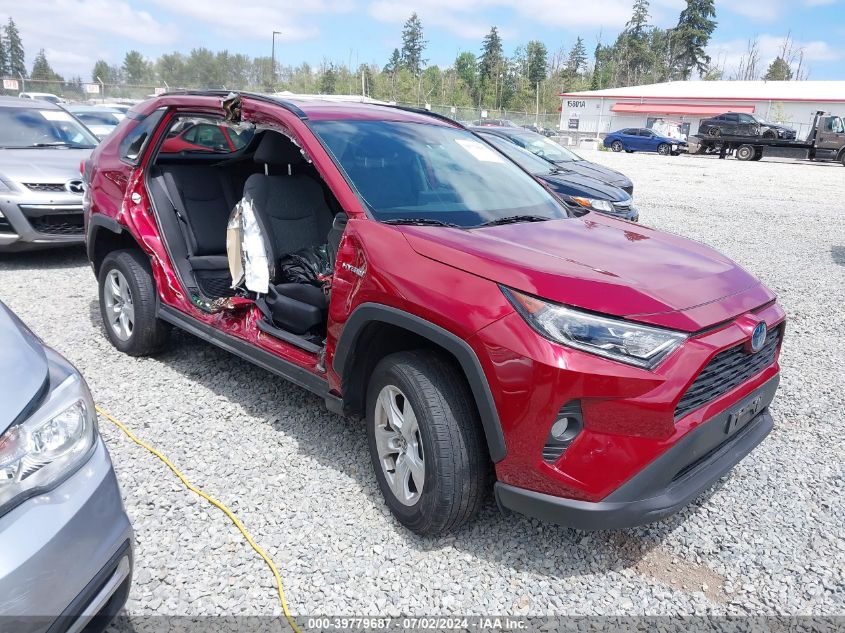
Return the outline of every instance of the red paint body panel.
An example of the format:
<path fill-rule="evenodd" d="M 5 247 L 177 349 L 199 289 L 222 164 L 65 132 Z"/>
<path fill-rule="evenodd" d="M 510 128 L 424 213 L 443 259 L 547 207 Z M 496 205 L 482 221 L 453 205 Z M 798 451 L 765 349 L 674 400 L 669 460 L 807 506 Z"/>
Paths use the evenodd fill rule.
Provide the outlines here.
<path fill-rule="evenodd" d="M 674 408 L 699 371 L 718 353 L 750 338 L 749 325 L 762 318 L 771 329 L 785 318 L 771 291 L 728 258 L 697 242 L 595 214 L 561 221 L 506 225 L 475 230 L 385 225 L 370 219 L 358 196 L 304 120 L 279 104 L 244 96 L 242 112 L 244 120 L 281 131 L 297 142 L 349 216 L 338 254 L 329 309 L 325 360 L 320 368 L 317 356 L 261 332 L 256 325 L 262 314 L 248 299 L 238 299 L 236 309 L 209 314 L 192 305 L 169 258 L 143 180 L 152 153 L 149 149 L 137 169 L 119 159 L 119 142 L 138 123 L 128 119 L 93 152 L 89 187 L 90 207 L 85 214 L 105 214 L 126 228 L 149 255 L 161 302 L 323 377 L 334 394 L 341 395 L 342 379 L 331 366 L 338 342 L 351 313 L 362 303 L 383 304 L 416 315 L 458 336 L 475 351 L 490 387 L 506 441 L 507 456 L 495 465 L 498 481 L 536 491 L 587 501 L 602 500 L 704 421 L 727 409 L 778 372 L 777 360 L 747 381 L 675 422 Z M 559 345 L 539 336 L 514 310 L 499 288 L 499 283 L 560 303 L 691 333 L 690 338 L 652 372 Z M 390 119 L 440 125 L 448 124 L 421 114 L 381 106 L 300 101 L 295 103 L 312 119 Z M 555 464 L 544 463 L 540 450 L 563 403 L 581 400 L 585 429 Z M 222 115 L 220 96 L 169 95 L 139 104 L 133 112 L 147 114 L 163 107 L 170 109 L 149 147 L 156 145 L 175 109 Z M 132 192 L 141 196 L 140 203 L 131 202 Z M 360 276 L 343 265 L 364 271 Z"/>

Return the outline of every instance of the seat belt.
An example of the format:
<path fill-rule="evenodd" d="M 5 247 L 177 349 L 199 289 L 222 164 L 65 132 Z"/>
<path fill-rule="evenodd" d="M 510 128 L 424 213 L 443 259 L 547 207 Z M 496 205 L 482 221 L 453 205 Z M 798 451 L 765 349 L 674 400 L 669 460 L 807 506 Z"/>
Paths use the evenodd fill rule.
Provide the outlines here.
<path fill-rule="evenodd" d="M 170 172 L 162 172 L 162 176 L 164 180 L 163 190 L 177 217 L 180 228 L 187 247 L 191 254 L 194 254 L 196 250 L 192 238 L 189 226 L 186 219 L 186 214 L 184 205 L 178 192 L 179 191 L 174 178 Z M 171 187 L 176 194 L 177 200 L 172 196 L 170 191 Z"/>

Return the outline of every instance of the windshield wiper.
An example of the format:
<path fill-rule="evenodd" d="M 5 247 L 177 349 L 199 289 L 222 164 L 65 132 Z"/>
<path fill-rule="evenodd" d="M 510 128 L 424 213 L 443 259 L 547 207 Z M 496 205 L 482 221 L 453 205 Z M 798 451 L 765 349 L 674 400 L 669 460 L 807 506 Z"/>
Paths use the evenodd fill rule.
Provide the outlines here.
<path fill-rule="evenodd" d="M 430 226 L 440 226 L 454 228 L 466 228 L 456 224 L 445 222 L 431 218 L 396 218 L 392 219 L 381 220 L 381 223 L 395 225 L 407 225 Z"/>
<path fill-rule="evenodd" d="M 516 215 L 512 216 L 508 216 L 488 221 L 478 225 L 475 228 L 500 225 L 527 222 L 539 222 L 553 220 L 554 218 L 544 216 L 530 215 Z"/>

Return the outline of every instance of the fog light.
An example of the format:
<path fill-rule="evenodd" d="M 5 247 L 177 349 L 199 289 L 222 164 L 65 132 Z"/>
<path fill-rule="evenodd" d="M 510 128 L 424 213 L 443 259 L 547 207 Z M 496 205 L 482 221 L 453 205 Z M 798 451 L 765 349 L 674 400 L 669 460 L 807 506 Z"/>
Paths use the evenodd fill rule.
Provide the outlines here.
<path fill-rule="evenodd" d="M 552 425 L 542 452 L 543 460 L 551 464 L 558 460 L 566 449 L 570 446 L 583 427 L 580 401 L 574 400 L 565 404 L 558 413 L 558 418 Z"/>

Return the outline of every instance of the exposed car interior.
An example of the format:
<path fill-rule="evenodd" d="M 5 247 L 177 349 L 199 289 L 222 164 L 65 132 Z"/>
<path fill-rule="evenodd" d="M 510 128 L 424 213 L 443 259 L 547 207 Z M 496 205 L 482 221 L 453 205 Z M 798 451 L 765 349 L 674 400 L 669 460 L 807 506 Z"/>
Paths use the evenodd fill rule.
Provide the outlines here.
<path fill-rule="evenodd" d="M 347 218 L 331 191 L 297 146 L 286 136 L 274 130 L 237 129 L 220 118 L 191 116 L 174 118 L 148 174 L 149 191 L 174 264 L 197 306 L 208 307 L 218 300 L 238 296 L 254 299 L 266 319 L 258 324 L 262 330 L 310 351 L 318 352 L 325 338 L 330 283 L 291 273 L 301 252 L 306 256 L 323 255 L 332 267 Z M 242 199 L 249 200 L 263 239 L 270 277 L 266 294 L 251 292 L 241 284 L 233 284 L 227 248 L 227 229 L 234 210 Z M 192 145 L 176 144 L 172 139 L 183 137 L 191 126 L 215 127 L 223 134 L 197 134 Z M 239 140 L 233 143 L 221 144 L 219 137 Z"/>

